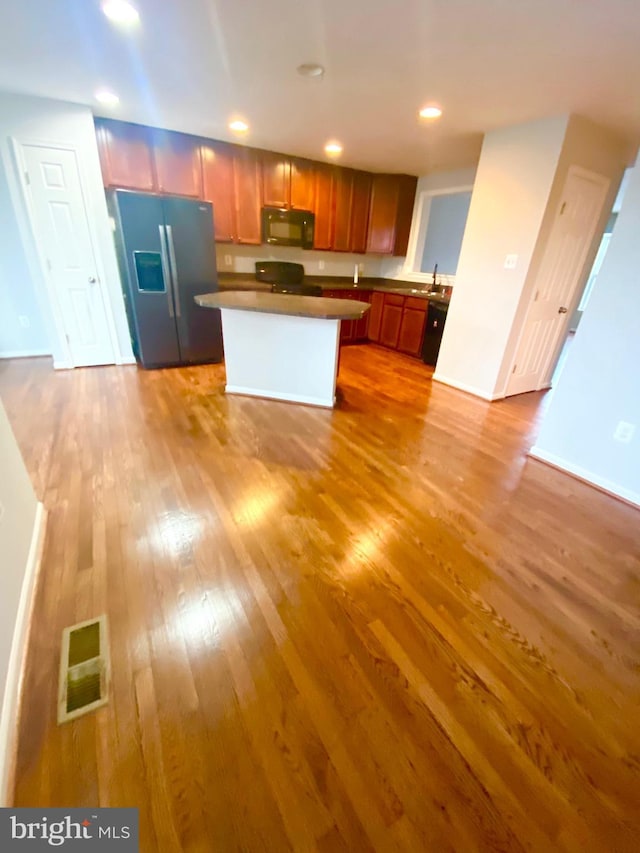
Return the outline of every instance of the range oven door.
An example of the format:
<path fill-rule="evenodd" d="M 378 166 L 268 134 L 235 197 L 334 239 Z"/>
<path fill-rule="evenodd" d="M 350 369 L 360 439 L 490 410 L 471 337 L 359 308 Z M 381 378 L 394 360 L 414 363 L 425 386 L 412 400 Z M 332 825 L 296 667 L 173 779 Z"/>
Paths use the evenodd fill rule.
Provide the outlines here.
<path fill-rule="evenodd" d="M 311 211 L 292 210 L 267 207 L 262 209 L 262 239 L 264 243 L 273 245 L 292 246 L 307 249 L 313 248 L 315 216 Z"/>

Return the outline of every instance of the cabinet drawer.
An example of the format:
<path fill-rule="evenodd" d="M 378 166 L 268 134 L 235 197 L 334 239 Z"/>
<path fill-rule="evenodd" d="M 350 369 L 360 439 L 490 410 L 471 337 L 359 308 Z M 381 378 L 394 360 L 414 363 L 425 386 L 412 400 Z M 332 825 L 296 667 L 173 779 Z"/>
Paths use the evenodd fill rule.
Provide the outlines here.
<path fill-rule="evenodd" d="M 402 307 L 404 304 L 405 297 L 401 295 L 397 295 L 385 293 L 384 297 L 384 301 L 385 305 L 392 305 Z"/>
<path fill-rule="evenodd" d="M 416 297 L 410 297 L 405 297 L 405 302 L 404 307 L 407 309 L 411 309 L 426 312 L 427 305 L 427 301 L 428 300 Z"/>

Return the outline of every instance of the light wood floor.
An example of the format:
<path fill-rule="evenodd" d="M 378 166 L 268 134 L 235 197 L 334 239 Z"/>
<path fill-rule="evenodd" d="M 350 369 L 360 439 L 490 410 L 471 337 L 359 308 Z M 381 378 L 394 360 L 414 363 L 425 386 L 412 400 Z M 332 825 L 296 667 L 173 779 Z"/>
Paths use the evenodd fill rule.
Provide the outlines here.
<path fill-rule="evenodd" d="M 138 805 L 144 851 L 535 851 L 638 851 L 640 843 L 640 512 L 527 458 L 545 402 L 539 394 L 488 404 L 430 381 L 430 370 L 419 362 L 369 345 L 344 350 L 340 368 L 341 407 L 335 412 L 224 395 L 222 366 L 147 372 L 124 366 L 53 373 L 46 359 L 1 364 L 0 390 L 36 488 L 49 511 L 49 525 L 26 678 L 15 800 L 18 805 Z M 60 728 L 54 718 L 61 628 L 103 612 L 109 614 L 114 672 L 108 707 Z"/>

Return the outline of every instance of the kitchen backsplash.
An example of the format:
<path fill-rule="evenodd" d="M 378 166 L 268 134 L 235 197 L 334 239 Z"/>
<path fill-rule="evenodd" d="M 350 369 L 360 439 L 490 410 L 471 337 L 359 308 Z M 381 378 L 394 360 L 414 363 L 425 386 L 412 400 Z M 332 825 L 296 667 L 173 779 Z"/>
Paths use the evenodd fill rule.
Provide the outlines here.
<path fill-rule="evenodd" d="M 218 243 L 216 247 L 217 267 L 220 272 L 254 273 L 256 261 L 270 260 L 295 262 L 303 264 L 306 275 L 337 276 L 353 276 L 356 265 L 359 265 L 359 277 L 380 277 L 382 265 L 386 259 L 381 256 L 314 251 L 290 247 L 255 246 L 224 244 Z"/>

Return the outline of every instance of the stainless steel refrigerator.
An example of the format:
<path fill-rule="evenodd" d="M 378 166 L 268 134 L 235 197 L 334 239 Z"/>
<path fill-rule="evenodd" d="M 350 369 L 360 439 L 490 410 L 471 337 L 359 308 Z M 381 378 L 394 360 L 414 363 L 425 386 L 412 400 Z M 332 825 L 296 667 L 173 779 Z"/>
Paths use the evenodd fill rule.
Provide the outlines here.
<path fill-rule="evenodd" d="M 109 211 L 115 222 L 115 239 L 133 347 L 137 360 L 146 368 L 184 364 L 222 361 L 222 341 L 220 312 L 198 306 L 194 301 L 195 295 L 218 290 L 212 205 L 207 202 L 176 197 L 162 197 L 118 190 L 108 194 Z"/>

